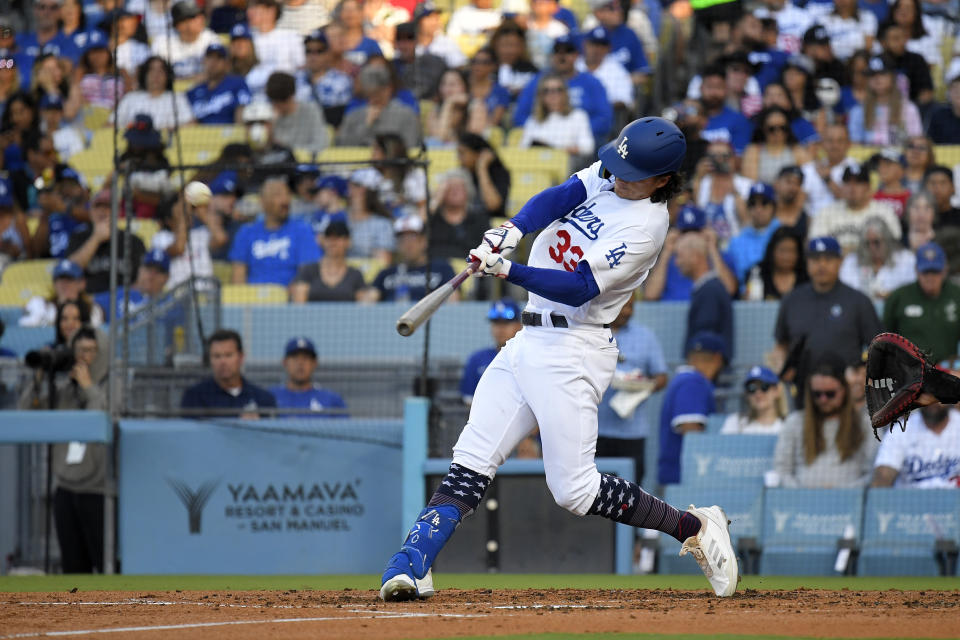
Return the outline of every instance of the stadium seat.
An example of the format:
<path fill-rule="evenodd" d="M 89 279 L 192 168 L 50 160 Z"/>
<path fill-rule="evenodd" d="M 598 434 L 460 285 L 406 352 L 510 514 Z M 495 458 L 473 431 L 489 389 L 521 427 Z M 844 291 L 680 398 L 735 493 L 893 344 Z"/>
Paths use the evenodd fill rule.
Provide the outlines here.
<path fill-rule="evenodd" d="M 838 542 L 847 527 L 853 527 L 855 541 L 860 537 L 863 509 L 863 489 L 768 489 L 765 495 L 760 573 L 772 575 L 833 575 Z"/>
<path fill-rule="evenodd" d="M 725 435 L 701 433 L 691 433 L 684 436 L 681 464 L 681 475 L 683 484 L 693 487 L 739 487 L 762 486 L 764 473 L 773 468 L 773 453 L 777 436 L 735 435 Z"/>
<path fill-rule="evenodd" d="M 347 258 L 348 265 L 359 270 L 363 276 L 365 283 L 369 285 L 387 264 L 374 258 Z"/>
<path fill-rule="evenodd" d="M 569 176 L 569 157 L 566 151 L 541 147 L 524 149 L 507 146 L 500 150 L 500 157 L 512 174 L 523 171 L 541 171 L 547 174 L 552 184 L 559 184 L 565 181 Z"/>
<path fill-rule="evenodd" d="M 428 170 L 430 176 L 439 176 L 448 171 L 460 166 L 457 156 L 456 151 L 452 149 L 430 149 L 427 154 L 427 158 L 430 163 Z"/>
<path fill-rule="evenodd" d="M 486 134 L 486 138 L 489 143 L 495 150 L 499 150 L 504 145 L 505 137 L 503 129 L 494 125 Z"/>
<path fill-rule="evenodd" d="M 506 138 L 505 147 L 518 148 L 523 134 L 523 127 L 514 127 L 508 131 Z"/>
<path fill-rule="evenodd" d="M 23 306 L 32 296 L 48 296 L 52 290 L 52 271 L 55 260 L 28 260 L 12 263 L 4 269 L 0 281 L 0 305 Z"/>
<path fill-rule="evenodd" d="M 108 123 L 112 110 L 104 107 L 88 106 L 82 111 L 83 126 L 91 131 L 95 132 L 105 127 Z"/>
<path fill-rule="evenodd" d="M 97 191 L 103 186 L 106 178 L 114 169 L 112 143 L 109 147 L 99 146 L 77 152 L 70 157 L 70 165 L 80 172 L 89 184 L 91 191 Z"/>
<path fill-rule="evenodd" d="M 707 487 L 693 487 L 681 484 L 667 486 L 664 496 L 666 502 L 683 511 L 690 504 L 702 506 L 720 505 L 731 522 L 730 527 L 731 537 L 735 550 L 741 538 L 760 539 L 762 519 L 763 485 L 733 489 L 718 489 Z M 693 558 L 679 557 L 681 543 L 666 534 L 661 534 L 659 552 L 659 574 L 699 574 L 701 570 Z M 741 558 L 741 574 L 744 570 L 744 559 Z"/>
<path fill-rule="evenodd" d="M 224 305 L 261 305 L 284 304 L 288 303 L 288 295 L 287 290 L 284 286 L 267 284 L 249 285 L 224 284 L 222 288 L 221 298 Z"/>
<path fill-rule="evenodd" d="M 369 147 L 343 147 L 329 147 L 321 152 L 318 156 L 317 161 L 326 163 L 341 162 L 360 162 L 370 160 L 371 150 Z"/>
<path fill-rule="evenodd" d="M 934 154 L 937 163 L 952 167 L 955 165 L 960 164 L 960 145 L 934 145 Z"/>
<path fill-rule="evenodd" d="M 150 249 L 154 235 L 160 230 L 160 226 L 158 222 L 152 219 L 140 218 L 134 218 L 131 223 L 131 227 L 133 234 L 139 238 L 143 242 L 145 247 Z M 122 229 L 126 229 L 126 219 L 119 219 L 117 228 Z"/>
<path fill-rule="evenodd" d="M 213 274 L 215 278 L 219 280 L 221 284 L 226 284 L 230 283 L 232 275 L 232 264 L 228 261 L 216 260 L 218 261 L 213 261 Z"/>
<path fill-rule="evenodd" d="M 940 568 L 935 556 L 936 539 L 948 540 L 960 544 L 960 491 L 953 489 L 883 489 L 868 489 L 865 510 L 863 540 L 858 566 L 859 575 L 867 576 L 940 575 Z"/>
<path fill-rule="evenodd" d="M 512 170 L 511 181 L 507 211 L 509 217 L 517 214 L 524 204 L 532 197 L 552 185 L 551 178 L 546 172 L 526 170 Z"/>

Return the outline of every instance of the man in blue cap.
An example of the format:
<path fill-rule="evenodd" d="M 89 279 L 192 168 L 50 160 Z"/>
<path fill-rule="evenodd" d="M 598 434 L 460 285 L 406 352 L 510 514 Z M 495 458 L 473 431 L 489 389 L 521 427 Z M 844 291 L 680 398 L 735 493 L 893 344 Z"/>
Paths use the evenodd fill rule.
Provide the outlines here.
<path fill-rule="evenodd" d="M 736 275 L 742 289 L 745 285 L 749 271 L 762 260 L 771 235 L 780 226 L 780 222 L 774 218 L 776 198 L 773 187 L 769 184 L 757 182 L 751 187 L 747 201 L 747 216 L 750 226 L 744 227 L 731 240 L 728 246 L 728 252 L 734 263 Z"/>
<path fill-rule="evenodd" d="M 278 408 L 288 408 L 306 410 L 324 414 L 320 417 L 345 416 L 346 404 L 340 395 L 332 391 L 321 388 L 313 383 L 313 376 L 317 368 L 317 353 L 314 343 L 307 337 L 296 337 L 289 340 L 286 345 L 283 363 L 287 378 L 284 384 L 271 388 L 271 392 L 276 399 Z M 286 417 L 310 417 L 303 414 L 290 414 Z"/>
<path fill-rule="evenodd" d="M 230 63 L 226 48 L 218 42 L 208 46 L 203 59 L 204 80 L 187 91 L 187 97 L 192 107 L 195 120 L 201 124 L 230 124 L 242 122 L 243 107 L 251 101 L 251 93 L 243 77 L 230 73 Z"/>
<path fill-rule="evenodd" d="M 347 180 L 340 176 L 333 174 L 328 174 L 317 178 L 314 184 L 315 195 L 313 202 L 318 208 L 309 220 L 316 236 L 321 236 L 329 224 L 335 221 L 347 223 L 346 199 L 348 192 L 348 185 Z"/>
<path fill-rule="evenodd" d="M 334 58 L 324 31 L 318 28 L 308 33 L 304 38 L 304 48 L 306 60 L 306 66 L 295 73 L 297 88 L 297 100 L 301 102 L 311 102 L 316 104 L 323 110 L 324 120 L 335 128 L 340 124 L 346 107 L 353 98 L 353 80 L 349 75 L 334 67 Z"/>
<path fill-rule="evenodd" d="M 882 331 L 882 326 L 871 301 L 867 296 L 839 281 L 839 271 L 842 259 L 841 248 L 837 239 L 829 236 L 813 237 L 808 244 L 806 256 L 810 281 L 796 287 L 781 301 L 774 332 L 775 343 L 773 361 L 778 363 L 781 379 L 794 385 L 796 390 L 802 390 L 810 368 L 826 353 L 837 353 L 843 362 L 852 362 L 875 335 Z M 802 407 L 802 394 L 796 394 L 797 408 Z"/>
<path fill-rule="evenodd" d="M 128 312 L 134 314 L 162 294 L 169 279 L 170 265 L 170 259 L 164 251 L 156 248 L 145 253 L 137 273 L 137 277 L 131 287 L 128 298 Z M 110 291 L 104 291 L 94 296 L 94 302 L 104 310 L 104 323 L 109 323 L 113 317 L 121 318 L 124 312 L 125 298 L 124 287 L 120 284 L 117 289 L 117 314 L 110 313 Z"/>
<path fill-rule="evenodd" d="M 583 56 L 576 61 L 576 69 L 581 72 L 588 72 L 600 81 L 606 90 L 608 99 L 613 106 L 615 113 L 619 115 L 621 111 L 633 109 L 635 98 L 635 91 L 630 74 L 620 60 L 610 54 L 611 50 L 611 33 L 604 27 L 599 25 L 587 33 L 583 40 Z"/>
<path fill-rule="evenodd" d="M 509 298 L 504 298 L 493 303 L 487 315 L 490 325 L 491 335 L 496 346 L 478 350 L 469 357 L 464 367 L 460 383 L 460 392 L 465 404 L 471 404 L 475 390 L 484 371 L 499 351 L 522 327 L 520 320 L 520 309 L 517 303 Z"/>
<path fill-rule="evenodd" d="M 960 287 L 947 280 L 947 262 L 945 252 L 938 244 L 932 242 L 923 245 L 917 249 L 916 256 L 917 281 L 894 290 L 884 304 L 883 317 L 885 330 L 901 334 L 930 355 L 935 362 L 957 354 L 957 345 L 960 340 Z"/>
<path fill-rule="evenodd" d="M 663 485 L 680 483 L 682 479 L 681 458 L 683 437 L 686 433 L 705 431 L 708 416 L 716 410 L 713 381 L 724 366 L 724 354 L 728 347 L 720 334 L 708 331 L 701 331 L 691 336 L 685 344 L 686 364 L 678 367 L 665 392 L 660 417 L 660 434 L 658 464 L 658 483 Z"/>
<path fill-rule="evenodd" d="M 57 197 L 46 202 L 50 204 L 57 204 L 56 208 L 43 207 L 36 227 L 30 240 L 31 257 L 35 259 L 48 257 L 57 258 L 63 257 L 68 245 L 70 236 L 77 228 L 89 222 L 89 213 L 88 208 L 89 192 L 85 179 L 75 169 L 62 164 L 55 175 L 54 193 Z"/>

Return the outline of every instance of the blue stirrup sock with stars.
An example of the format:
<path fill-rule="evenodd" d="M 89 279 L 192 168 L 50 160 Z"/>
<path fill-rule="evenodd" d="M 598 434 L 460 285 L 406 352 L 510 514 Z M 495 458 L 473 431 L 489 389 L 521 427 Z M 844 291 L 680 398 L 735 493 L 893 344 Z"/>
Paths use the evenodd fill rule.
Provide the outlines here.
<path fill-rule="evenodd" d="M 672 536 L 681 542 L 698 533 L 701 527 L 701 522 L 697 517 L 689 513 L 680 511 L 656 497 L 645 492 L 639 485 L 609 474 L 601 474 L 600 488 L 597 497 L 586 514 L 591 515 L 599 515 L 621 523 L 636 527 L 659 530 Z"/>
<path fill-rule="evenodd" d="M 438 554 L 459 525 L 462 519 L 475 511 L 491 481 L 488 477 L 453 463 L 428 504 L 421 512 L 406 538 L 399 552 L 392 557 L 383 576 L 384 582 L 398 573 L 411 573 L 418 579 L 424 578 Z"/>

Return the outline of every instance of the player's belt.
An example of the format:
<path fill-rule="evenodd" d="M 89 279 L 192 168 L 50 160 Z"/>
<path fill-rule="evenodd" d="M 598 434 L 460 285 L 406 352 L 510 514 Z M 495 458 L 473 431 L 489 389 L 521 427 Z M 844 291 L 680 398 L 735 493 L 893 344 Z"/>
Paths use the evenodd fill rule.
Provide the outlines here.
<path fill-rule="evenodd" d="M 543 325 L 542 315 L 524 310 L 521 314 L 521 321 L 523 325 L 539 327 Z M 569 328 L 569 323 L 564 315 L 552 313 L 550 315 L 552 326 L 555 328 Z M 609 328 L 610 324 L 602 324 L 603 328 Z"/>

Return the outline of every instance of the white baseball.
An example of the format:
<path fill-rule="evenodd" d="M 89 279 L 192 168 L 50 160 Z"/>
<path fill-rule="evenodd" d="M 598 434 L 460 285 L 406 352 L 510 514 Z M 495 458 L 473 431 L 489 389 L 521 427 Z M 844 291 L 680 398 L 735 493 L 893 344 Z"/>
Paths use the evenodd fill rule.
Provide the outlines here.
<path fill-rule="evenodd" d="M 186 185 L 184 192 L 184 196 L 187 203 L 194 206 L 202 206 L 208 204 L 212 196 L 210 188 L 204 183 L 196 181 L 192 181 Z"/>

